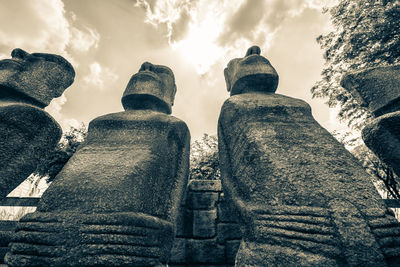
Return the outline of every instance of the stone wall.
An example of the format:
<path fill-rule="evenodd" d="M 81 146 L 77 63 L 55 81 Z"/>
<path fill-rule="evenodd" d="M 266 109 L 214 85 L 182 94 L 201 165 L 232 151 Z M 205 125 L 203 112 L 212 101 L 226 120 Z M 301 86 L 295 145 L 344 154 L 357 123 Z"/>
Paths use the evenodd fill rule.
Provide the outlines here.
<path fill-rule="evenodd" d="M 235 256 L 239 246 L 241 238 L 240 228 L 237 222 L 237 215 L 228 204 L 224 197 L 221 186 L 220 180 L 191 180 L 189 182 L 184 203 L 180 210 L 176 236 L 169 263 L 169 267 L 196 266 L 234 266 Z"/>

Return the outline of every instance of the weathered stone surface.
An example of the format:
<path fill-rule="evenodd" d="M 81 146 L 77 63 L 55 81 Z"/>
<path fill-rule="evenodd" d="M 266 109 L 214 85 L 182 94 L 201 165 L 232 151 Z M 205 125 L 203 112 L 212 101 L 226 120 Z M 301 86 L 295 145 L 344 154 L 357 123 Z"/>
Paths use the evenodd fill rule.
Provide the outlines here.
<path fill-rule="evenodd" d="M 400 175 L 400 111 L 397 111 L 383 115 L 375 119 L 370 123 L 366 125 L 362 131 L 362 136 L 365 143 L 381 160 L 390 166 L 397 175 Z"/>
<path fill-rule="evenodd" d="M 47 113 L 41 109 L 31 105 L 8 102 L 0 102 L 0 157 L 1 161 L 0 170 L 0 198 L 6 197 L 9 192 L 10 192 L 32 173 L 36 168 L 41 159 L 45 158 L 55 147 L 61 137 L 61 130 L 57 122 Z"/>
<path fill-rule="evenodd" d="M 142 63 L 142 65 L 138 73 L 132 76 L 122 97 L 122 103 L 125 109 L 139 109 L 150 106 L 154 110 L 158 110 L 170 114 L 171 112 L 171 106 L 173 105 L 176 88 L 174 77 L 171 69 L 165 66 L 159 65 L 154 65 L 148 62 Z M 164 88 L 168 88 L 168 90 L 164 90 Z"/>
<path fill-rule="evenodd" d="M 216 244 L 216 239 L 191 239 L 175 238 L 174 245 L 171 251 L 171 257 L 168 266 L 180 265 L 181 266 L 214 266 L 214 264 L 220 266 L 225 263 L 224 251 L 224 247 Z"/>
<path fill-rule="evenodd" d="M 50 54 L 29 54 L 20 49 L 13 49 L 11 59 L 0 60 L 0 157 L 1 161 L 0 168 L 0 198 L 4 197 L 36 169 L 38 163 L 52 151 L 61 137 L 61 129 L 55 120 L 41 108 L 45 107 L 55 97 L 60 96 L 65 89 L 74 81 L 74 71 L 71 65 L 61 56 Z"/>
<path fill-rule="evenodd" d="M 259 92 L 258 87 L 253 91 L 250 83 L 247 92 L 230 97 L 224 104 L 221 111 L 218 128 L 221 177 L 225 195 L 230 199 L 240 214 L 243 236 L 236 260 L 236 266 L 283 266 L 300 265 L 339 266 L 343 265 L 372 266 L 381 266 L 397 263 L 398 252 L 395 248 L 392 255 L 383 244 L 383 238 L 376 235 L 371 224 L 375 219 L 367 216 L 367 210 L 381 211 L 382 228 L 399 229 L 399 223 L 392 224 L 394 219 L 387 209 L 372 183 L 368 181 L 368 175 L 351 154 L 313 119 L 309 105 L 301 100 L 266 92 Z"/>
<path fill-rule="evenodd" d="M 92 121 L 89 125 L 88 135 L 85 143 L 72 157 L 43 196 L 36 212 L 23 218 L 18 226 L 15 240 L 10 244 L 11 252 L 7 254 L 7 261 L 10 266 L 18 266 L 27 261 L 34 263 L 38 258 L 47 266 L 59 266 L 60 261 L 75 266 L 157 266 L 165 265 L 169 258 L 175 231 L 178 209 L 181 203 L 188 176 L 190 135 L 186 124 L 177 118 L 168 115 L 157 94 L 152 96 L 160 101 L 146 101 L 140 106 L 135 105 L 136 97 L 122 99 L 127 111 L 102 116 Z M 144 87 L 161 91 L 173 98 L 176 87 L 164 82 L 165 77 L 143 67 L 134 77 L 136 88 L 130 82 L 127 89 L 133 96 L 137 87 L 139 96 L 143 93 L 140 80 Z M 149 76 L 159 80 L 153 86 L 165 86 L 162 88 L 152 88 Z M 28 253 L 23 253 L 22 245 L 33 250 Z"/>
<path fill-rule="evenodd" d="M 221 222 L 238 222 L 238 214 L 236 210 L 232 207 L 232 203 L 227 200 L 224 193 L 221 193 L 218 205 L 218 220 Z"/>
<path fill-rule="evenodd" d="M 216 220 L 217 214 L 216 209 L 212 209 L 214 210 L 194 210 L 193 213 L 193 236 L 196 237 L 201 237 L 203 238 L 208 237 L 212 237 L 216 235 Z"/>
<path fill-rule="evenodd" d="M 234 264 L 235 262 L 236 255 L 240 245 L 241 241 L 239 240 L 228 240 L 226 241 L 225 252 L 228 265 L 229 264 Z"/>
<path fill-rule="evenodd" d="M 12 233 L 13 235 L 14 231 L 0 231 L 0 247 L 7 247 L 9 242 L 11 241 Z"/>
<path fill-rule="evenodd" d="M 188 189 L 191 191 L 196 191 L 194 192 L 201 191 L 210 191 L 219 192 L 222 190 L 221 181 L 219 180 L 190 180 L 188 184 Z"/>
<path fill-rule="evenodd" d="M 218 193 L 216 192 L 189 192 L 188 194 L 187 207 L 191 209 L 213 209 L 215 208 L 215 204 L 218 200 Z"/>
<path fill-rule="evenodd" d="M 400 175 L 400 113 L 400 64 L 388 66 L 371 68 L 346 74 L 341 82 L 342 86 L 350 92 L 358 101 L 361 105 L 369 108 L 377 118 L 364 127 L 363 132 L 363 138 L 366 145 L 385 163 L 392 168 L 397 175 Z"/>
<path fill-rule="evenodd" d="M 241 240 L 242 236 L 239 224 L 235 223 L 218 223 L 217 227 L 217 231 L 218 235 L 217 236 L 217 240 L 219 244 L 224 244 L 226 240 L 231 240 L 236 239 Z"/>
<path fill-rule="evenodd" d="M 275 70 L 266 58 L 260 56 L 260 47 L 254 46 L 249 48 L 244 58 L 237 58 L 230 61 L 227 67 L 224 71 L 228 91 L 232 95 L 234 95 L 247 92 L 251 85 L 251 91 L 275 92 L 278 84 L 278 76 Z"/>
<path fill-rule="evenodd" d="M 74 70 L 71 64 L 62 57 L 54 54 L 36 53 L 30 54 L 23 50 L 18 48 L 13 50 L 11 54 L 12 59 L 0 60 L 0 99 L 3 99 L 14 102 L 20 102 L 32 104 L 43 108 L 48 105 L 53 98 L 61 96 L 65 89 L 70 86 L 73 82 L 75 74 Z"/>
<path fill-rule="evenodd" d="M 191 237 L 193 233 L 193 210 L 187 209 L 185 207 L 181 207 L 181 209 L 178 213 L 176 229 L 176 236 L 179 237 Z"/>
<path fill-rule="evenodd" d="M 187 263 L 193 263 L 200 264 L 211 263 L 209 264 L 224 262 L 224 247 L 217 244 L 216 240 L 214 239 L 203 240 L 199 239 L 189 239 L 187 245 Z"/>
<path fill-rule="evenodd" d="M 181 238 L 175 238 L 173 244 L 171 251 L 171 255 L 170 260 L 168 265 L 171 266 L 171 264 L 169 263 L 178 264 L 185 264 L 186 262 L 186 248 L 187 240 L 189 239 Z"/>
<path fill-rule="evenodd" d="M 400 109 L 400 64 L 396 65 L 371 68 L 353 72 L 346 74 L 340 84 L 349 91 L 358 101 L 361 105 L 367 107 L 377 116 L 390 112 L 397 111 Z"/>

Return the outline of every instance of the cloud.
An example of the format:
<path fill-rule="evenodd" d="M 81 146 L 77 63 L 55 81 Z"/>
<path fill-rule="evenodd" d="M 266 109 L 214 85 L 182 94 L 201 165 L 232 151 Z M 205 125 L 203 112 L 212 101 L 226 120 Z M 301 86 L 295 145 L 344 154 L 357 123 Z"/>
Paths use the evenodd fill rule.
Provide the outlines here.
<path fill-rule="evenodd" d="M 146 22 L 150 23 L 156 26 L 162 25 L 167 27 L 167 38 L 171 41 L 177 41 L 184 36 L 188 29 L 192 12 L 196 8 L 197 1 L 175 0 L 136 0 L 136 6 L 146 9 L 146 15 L 147 17 Z"/>
<path fill-rule="evenodd" d="M 63 1 L 59 0 L 13 0 L 13 1 L 0 1 L 0 23 L 2 26 L 0 29 L 0 58 L 10 58 L 10 54 L 13 49 L 18 47 L 30 52 L 55 53 L 63 56 L 77 69 L 79 60 L 74 58 L 77 52 L 85 52 L 91 49 L 96 49 L 100 40 L 100 36 L 97 31 L 81 22 L 77 23 L 77 17 L 74 13 L 65 11 L 65 7 Z M 76 126 L 80 123 L 72 118 L 68 118 L 63 115 L 62 109 L 68 100 L 64 93 L 61 97 L 54 99 L 46 109 L 60 124 L 63 129 L 68 129 L 72 126 Z M 106 71 L 106 78 L 115 77 Z M 77 72 L 76 83 L 79 78 L 79 72 Z"/>
<path fill-rule="evenodd" d="M 71 42 L 71 47 L 76 50 L 80 52 L 85 52 L 89 50 L 91 48 L 97 48 L 99 43 L 100 37 L 99 33 L 95 30 L 87 27 L 86 26 L 84 30 L 79 30 L 78 28 L 72 27 L 71 30 L 72 35 Z"/>
<path fill-rule="evenodd" d="M 264 51 L 269 49 L 274 39 L 275 34 L 285 21 L 299 15 L 307 8 L 318 9 L 337 0 L 243 0 L 237 1 L 225 0 L 217 1 L 209 0 L 197 1 L 175 0 L 159 0 L 155 1 L 137 0 L 136 5 L 146 9 L 146 22 L 156 26 L 165 26 L 168 32 L 166 37 L 173 49 L 177 50 L 195 66 L 198 74 L 203 75 L 219 62 L 236 56 L 239 49 L 242 54 L 251 44 L 258 44 Z"/>
<path fill-rule="evenodd" d="M 183 57 L 191 61 L 200 75 L 204 75 L 215 65 L 220 61 L 224 61 L 228 58 L 237 57 L 237 51 L 241 50 L 241 55 L 251 44 L 258 44 L 264 51 L 269 49 L 274 39 L 275 34 L 286 20 L 299 15 L 307 8 L 321 9 L 322 5 L 336 0 L 325 1 L 319 0 L 245 0 L 237 1 L 225 0 L 217 1 L 209 0 L 197 1 L 175 0 L 159 0 L 155 1 L 137 0 L 136 5 L 146 9 L 146 22 L 156 26 L 165 26 L 167 30 L 167 38 L 172 48 L 179 51 Z"/>
<path fill-rule="evenodd" d="M 93 62 L 93 63 L 89 65 L 90 73 L 82 79 L 84 82 L 91 85 L 95 88 L 99 90 L 100 90 L 104 89 L 105 83 L 111 83 L 117 80 L 118 79 L 118 75 L 116 75 L 113 71 L 106 67 L 102 67 L 98 62 Z"/>
<path fill-rule="evenodd" d="M 87 27 L 82 30 L 75 27 L 74 24 L 75 15 L 71 13 L 67 15 L 64 8 L 64 3 L 60 0 L 31 0 L 29 1 L 19 0 L 0 2 L 0 24 L 4 26 L 0 30 L 0 53 L 5 53 L 9 54 L 13 48 L 19 47 L 30 52 L 43 52 L 60 54 L 74 62 L 71 55 L 67 52 L 69 48 L 81 51 L 86 51 L 92 47 L 97 47 L 100 37 L 96 31 Z"/>
<path fill-rule="evenodd" d="M 45 51 L 51 50 L 52 52 L 59 53 L 63 52 L 70 39 L 69 25 L 67 20 L 64 17 L 63 3 L 60 1 L 44 1 L 34 0 L 30 1 L 16 0 L 2 3 L 0 9 L 0 22 L 3 26 L 0 31 L 0 43 L 5 46 L 12 48 L 19 47 L 26 49 L 30 51 L 35 50 Z"/>
<path fill-rule="evenodd" d="M 71 118 L 65 118 L 61 111 L 63 106 L 67 101 L 65 94 L 62 94 L 60 97 L 53 99 L 49 105 L 45 108 L 45 111 L 49 113 L 60 125 L 63 130 L 68 130 L 72 127 L 77 127 L 81 124 L 75 119 Z"/>
<path fill-rule="evenodd" d="M 173 42 L 179 41 L 179 40 L 183 39 L 188 32 L 190 19 L 191 19 L 189 11 L 185 9 L 184 8 L 180 14 L 180 15 L 179 19 L 178 19 L 171 24 L 171 29 L 170 40 Z"/>
<path fill-rule="evenodd" d="M 264 0 L 246 0 L 234 14 L 228 18 L 224 26 L 225 29 L 221 35 L 218 39 L 218 43 L 224 46 L 234 41 L 239 38 L 250 38 L 255 27 L 259 24 L 265 13 L 265 9 L 266 3 Z"/>

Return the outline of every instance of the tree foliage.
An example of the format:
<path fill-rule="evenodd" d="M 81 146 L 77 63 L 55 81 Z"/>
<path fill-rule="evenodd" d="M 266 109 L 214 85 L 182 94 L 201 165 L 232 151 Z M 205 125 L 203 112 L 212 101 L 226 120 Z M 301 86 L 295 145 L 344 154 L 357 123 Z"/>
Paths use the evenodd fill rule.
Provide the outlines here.
<path fill-rule="evenodd" d="M 388 198 L 400 199 L 400 195 L 399 188 L 400 190 L 399 178 L 394 174 L 393 170 L 383 163 L 368 149 L 363 145 L 359 145 L 361 146 L 356 147 L 353 154 L 356 156 L 367 171 L 369 173 L 374 176 L 377 180 L 383 184 L 383 188 L 382 186 L 381 189 L 386 190 L 388 194 Z"/>
<path fill-rule="evenodd" d="M 349 126 L 354 128 L 361 129 L 365 123 L 371 119 L 371 115 L 368 110 L 360 106 L 346 90 L 340 86 L 340 81 L 344 73 L 354 70 L 359 70 L 363 68 L 389 65 L 400 62 L 400 1 L 396 0 L 341 0 L 334 6 L 323 11 L 330 13 L 334 30 L 327 34 L 319 36 L 316 40 L 324 51 L 325 65 L 321 74 L 322 78 L 315 85 L 311 90 L 313 97 L 327 98 L 327 104 L 331 107 L 339 106 L 340 110 L 338 115 L 340 119 L 348 122 Z"/>
<path fill-rule="evenodd" d="M 60 141 L 53 152 L 51 152 L 49 156 L 40 163 L 35 172 L 35 175 L 38 175 L 42 177 L 47 177 L 47 181 L 49 182 L 53 181 L 56 175 L 60 172 L 63 167 L 71 157 L 76 151 L 79 146 L 85 139 L 87 135 L 87 130 L 86 125 L 82 123 L 78 128 L 71 127 L 69 131 L 63 133 L 62 137 Z"/>
<path fill-rule="evenodd" d="M 198 179 L 213 180 L 220 179 L 220 174 L 218 152 L 218 141 L 217 136 L 213 135 L 204 134 L 201 140 L 196 140 L 191 146 L 190 171 L 190 179 Z"/>
<path fill-rule="evenodd" d="M 317 82 L 311 90 L 313 97 L 327 98 L 327 104 L 331 107 L 339 107 L 338 117 L 341 121 L 346 121 L 351 128 L 361 130 L 373 117 L 369 110 L 359 105 L 348 91 L 340 86 L 340 81 L 345 73 L 371 67 L 392 65 L 400 62 L 400 1 L 396 0 L 339 0 L 336 5 L 323 11 L 330 14 L 333 28 L 328 34 L 319 36 L 316 40 L 324 51 L 325 65 L 321 74 L 321 80 Z M 379 181 L 383 182 L 389 195 L 393 198 L 400 198 L 399 192 L 398 179 L 394 174 L 392 170 L 379 160 L 362 142 L 351 151 L 370 173 Z M 341 140 L 345 145 L 349 145 L 349 141 L 344 141 L 346 134 Z M 354 140 L 360 143 L 359 137 Z"/>
<path fill-rule="evenodd" d="M 379 159 L 371 150 L 369 150 L 361 140 L 359 136 L 354 136 L 352 133 L 348 132 L 341 134 L 335 131 L 334 130 L 333 134 L 337 139 L 347 147 L 351 148 L 351 152 L 358 160 L 369 174 L 371 174 L 377 181 L 376 185 L 380 191 L 386 191 L 387 195 L 387 198 L 400 199 L 400 181 L 399 177 L 395 175 L 392 169 L 382 162 Z"/>

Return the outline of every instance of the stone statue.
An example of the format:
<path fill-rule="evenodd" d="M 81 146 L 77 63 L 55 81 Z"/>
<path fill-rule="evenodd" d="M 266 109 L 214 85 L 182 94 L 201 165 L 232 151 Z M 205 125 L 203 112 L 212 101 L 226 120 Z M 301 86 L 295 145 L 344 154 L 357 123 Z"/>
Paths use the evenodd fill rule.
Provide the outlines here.
<path fill-rule="evenodd" d="M 53 98 L 61 95 L 65 89 L 71 85 L 74 79 L 75 73 L 71 64 L 59 55 L 36 53 L 30 54 L 19 48 L 12 50 L 11 59 L 0 60 L 0 162 L 0 198 L 4 197 L 17 186 L 35 170 L 40 160 L 44 158 L 54 149 L 61 137 L 61 129 L 55 120 L 46 112 L 42 108 L 48 105 Z"/>
<path fill-rule="evenodd" d="M 36 212 L 23 217 L 17 227 L 15 238 L 6 257 L 6 262 L 11 266 L 31 266 L 39 264 L 46 266 L 60 266 L 66 263 L 71 266 L 165 266 L 168 260 L 174 237 L 177 211 L 187 184 L 189 161 L 190 134 L 184 122 L 170 115 L 176 88 L 172 71 L 164 66 L 155 65 L 145 62 L 137 73 L 131 77 L 121 101 L 126 111 L 105 115 L 94 119 L 89 125 L 87 140 L 71 158 L 42 197 Z"/>
<path fill-rule="evenodd" d="M 400 227 L 392 214 L 387 209 L 362 166 L 344 147 L 313 119 L 309 105 L 303 101 L 274 93 L 278 83 L 278 75 L 267 59 L 261 56 L 259 47 L 251 47 L 244 58 L 232 59 L 225 70 L 225 76 L 231 97 L 223 104 L 219 118 L 218 131 L 221 178 L 225 194 L 230 199 L 240 215 L 243 237 L 236 259 L 236 266 L 383 266 L 400 264 Z"/>
<path fill-rule="evenodd" d="M 362 132 L 362 136 L 365 143 L 380 159 L 393 169 L 396 174 L 400 177 L 400 64 L 390 66 L 370 68 L 348 73 L 344 77 L 341 82 L 341 85 L 350 92 L 360 105 L 368 108 L 376 118 L 366 125 Z"/>

